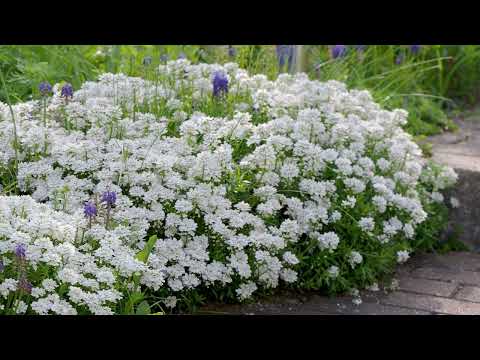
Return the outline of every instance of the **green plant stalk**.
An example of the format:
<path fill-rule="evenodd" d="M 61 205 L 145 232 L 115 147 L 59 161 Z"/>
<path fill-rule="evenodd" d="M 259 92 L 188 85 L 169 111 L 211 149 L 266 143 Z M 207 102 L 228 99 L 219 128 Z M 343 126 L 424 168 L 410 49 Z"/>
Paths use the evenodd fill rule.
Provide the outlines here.
<path fill-rule="evenodd" d="M 46 113 L 46 109 L 47 105 L 46 104 L 47 100 L 45 96 L 44 95 L 43 104 L 43 116 L 44 134 L 44 152 L 43 150 L 45 157 L 47 154 L 47 124 Z"/>
<path fill-rule="evenodd" d="M 11 114 L 13 126 L 14 143 L 13 145 L 15 152 L 15 163 L 14 161 L 15 176 L 18 176 L 18 157 L 19 159 L 18 152 L 18 140 L 16 123 L 14 113 L 11 104 L 8 90 L 7 89 L 3 73 L 4 72 L 0 71 L 0 75 L 2 82 L 3 88 L 7 99 L 7 103 Z"/>

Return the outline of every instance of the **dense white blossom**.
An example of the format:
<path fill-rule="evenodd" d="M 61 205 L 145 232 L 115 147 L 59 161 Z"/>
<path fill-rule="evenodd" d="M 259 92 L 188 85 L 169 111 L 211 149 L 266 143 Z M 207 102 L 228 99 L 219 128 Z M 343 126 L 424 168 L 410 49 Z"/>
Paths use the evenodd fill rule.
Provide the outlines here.
<path fill-rule="evenodd" d="M 310 81 L 305 74 L 283 74 L 273 81 L 262 75 L 251 76 L 235 64 L 191 64 L 183 58 L 160 66 L 157 75 L 169 81 L 157 82 L 116 74 L 102 74 L 97 82 L 86 82 L 67 103 L 61 96 L 58 83 L 46 107 L 47 129 L 44 125 L 40 101 L 32 101 L 13 106 L 19 142 L 18 185 L 20 191 L 31 196 L 0 196 L 0 254 L 6 267 L 17 245 L 24 244 L 31 272 L 47 269 L 48 276 L 33 284 L 31 310 L 39 314 L 111 314 L 124 295 L 119 289 L 141 288 L 162 292 L 165 307 L 175 307 L 182 291 L 202 287 L 232 287 L 239 300 L 246 300 L 259 288 L 295 282 L 300 275 L 296 269 L 306 247 L 310 256 L 325 256 L 329 263 L 364 266 L 360 247 L 354 252 L 351 234 L 344 235 L 346 227 L 375 246 L 385 246 L 414 236 L 415 228 L 428 217 L 421 201 L 444 201 L 440 191 L 453 184 L 457 177 L 454 170 L 420 165 L 421 150 L 401 128 L 408 116 L 404 110 L 384 111 L 366 91 L 348 90 L 343 83 Z M 16 155 L 12 148 L 13 136 L 11 116 L 7 105 L 0 103 L 0 168 L 7 168 Z M 211 79 L 215 71 L 222 71 L 229 80 L 230 95 L 241 100 L 230 108 L 219 103 L 215 116 L 207 110 L 212 98 Z M 17 280 L 5 277 L 0 284 L 0 294 L 4 299 L 17 289 Z M 347 268 L 329 265 L 317 271 L 333 280 Z M 159 235 L 146 261 L 139 260 L 138 254 L 146 248 L 151 234 Z M 98 215 L 89 219 L 83 215 L 83 206 L 88 200 L 97 204 Z M 104 191 L 116 192 L 116 205 L 111 208 L 99 200 Z M 42 150 L 46 138 L 47 152 Z"/>

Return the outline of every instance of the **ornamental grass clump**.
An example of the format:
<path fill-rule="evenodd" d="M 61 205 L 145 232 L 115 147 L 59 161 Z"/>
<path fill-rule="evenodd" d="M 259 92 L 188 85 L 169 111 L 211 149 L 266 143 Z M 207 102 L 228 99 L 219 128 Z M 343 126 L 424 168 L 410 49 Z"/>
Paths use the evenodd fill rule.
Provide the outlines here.
<path fill-rule="evenodd" d="M 158 66 L 156 81 L 104 73 L 97 82 L 87 82 L 64 102 L 62 89 L 56 84 L 47 105 L 49 151 L 46 155 L 39 146 L 44 134 L 41 103 L 35 101 L 14 105 L 19 138 L 18 190 L 24 196 L 0 198 L 0 258 L 5 268 L 0 274 L 0 301 L 3 312 L 87 314 L 143 313 L 191 310 L 204 301 L 242 302 L 280 287 L 312 289 L 338 294 L 371 285 L 422 246 L 433 243 L 439 225 L 424 227 L 442 208 L 441 190 L 454 184 L 457 175 L 451 170 L 423 162 L 420 149 L 402 129 L 408 117 L 405 110 L 386 111 L 373 101 L 368 91 L 348 90 L 343 83 L 310 81 L 305 74 L 282 74 L 272 82 L 263 75 L 250 75 L 233 63 L 192 65 L 187 59 L 181 59 Z M 25 245 L 32 292 L 19 297 L 12 265 L 15 245 Z M 11 149 L 12 135 L 7 106 L 0 103 L 0 167 L 8 167 L 16 153 Z M 62 208 L 57 207 L 59 191 L 62 195 Z"/>

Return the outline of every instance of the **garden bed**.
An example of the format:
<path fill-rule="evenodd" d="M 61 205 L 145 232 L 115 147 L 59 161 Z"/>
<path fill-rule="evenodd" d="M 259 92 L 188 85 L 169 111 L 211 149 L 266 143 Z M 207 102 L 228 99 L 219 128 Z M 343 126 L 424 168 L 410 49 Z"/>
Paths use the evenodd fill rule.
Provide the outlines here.
<path fill-rule="evenodd" d="M 366 90 L 348 90 L 344 83 L 311 81 L 305 74 L 283 75 L 272 81 L 262 74 L 250 75 L 234 63 L 193 65 L 182 59 L 161 65 L 149 80 L 108 73 L 74 91 L 70 84 L 40 85 L 41 99 L 12 106 L 0 103 L 0 167 L 4 196 L 0 197 L 0 299 L 3 313 L 72 314 L 142 314 L 189 310 L 206 301 L 241 302 L 255 294 L 270 293 L 277 288 L 320 290 L 332 294 L 365 288 L 409 258 L 411 252 L 433 246 L 444 221 L 446 211 L 441 191 L 456 183 L 456 173 L 450 168 L 418 161 L 422 151 L 403 129 L 409 114 L 404 110 L 385 111 Z"/>

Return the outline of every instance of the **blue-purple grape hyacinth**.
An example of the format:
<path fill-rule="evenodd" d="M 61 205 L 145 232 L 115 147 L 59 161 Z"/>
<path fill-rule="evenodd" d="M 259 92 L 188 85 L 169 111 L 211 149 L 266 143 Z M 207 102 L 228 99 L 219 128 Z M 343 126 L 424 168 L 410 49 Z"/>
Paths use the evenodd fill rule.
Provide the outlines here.
<path fill-rule="evenodd" d="M 42 96 L 46 96 L 50 93 L 52 92 L 52 86 L 47 82 L 43 82 L 39 84 L 39 90 Z"/>
<path fill-rule="evenodd" d="M 213 96 L 216 97 L 220 96 L 220 95 L 228 93 L 228 79 L 226 75 L 222 72 L 218 71 L 214 73 L 214 74 L 212 82 L 213 84 Z"/>
<path fill-rule="evenodd" d="M 95 204 L 91 201 L 84 204 L 84 214 L 86 217 L 91 219 L 97 215 L 97 208 Z"/>
<path fill-rule="evenodd" d="M 421 50 L 421 45 L 411 45 L 410 48 L 410 52 L 411 50 L 412 54 L 417 55 Z"/>
<path fill-rule="evenodd" d="M 102 194 L 102 196 L 101 201 L 105 203 L 110 207 L 114 206 L 116 202 L 116 193 L 112 191 L 107 191 Z"/>
<path fill-rule="evenodd" d="M 69 83 L 68 83 L 64 85 L 61 90 L 61 97 L 68 98 L 72 98 L 73 96 L 73 88 L 71 84 Z"/>
<path fill-rule="evenodd" d="M 334 45 L 331 49 L 331 57 L 334 59 L 338 58 L 343 57 L 346 55 L 347 51 L 347 49 L 345 45 Z"/>
<path fill-rule="evenodd" d="M 15 250 L 15 254 L 17 258 L 22 260 L 25 259 L 26 255 L 26 249 L 24 245 L 22 244 L 20 244 L 16 246 Z"/>
<path fill-rule="evenodd" d="M 294 49 L 294 45 L 276 45 L 276 51 L 278 63 L 280 68 L 283 68 L 285 65 L 286 62 L 288 71 L 290 71 L 292 66 Z"/>
<path fill-rule="evenodd" d="M 404 54 L 402 53 L 400 54 L 398 54 L 395 60 L 395 64 L 398 65 L 402 64 L 404 60 Z"/>
<path fill-rule="evenodd" d="M 28 280 L 25 274 L 24 275 L 23 273 L 18 282 L 17 287 L 18 290 L 23 291 L 29 294 L 31 293 L 33 287 L 31 283 Z"/>
<path fill-rule="evenodd" d="M 228 56 L 232 58 L 234 58 L 235 57 L 237 52 L 235 48 L 233 46 L 229 45 L 228 50 Z"/>

